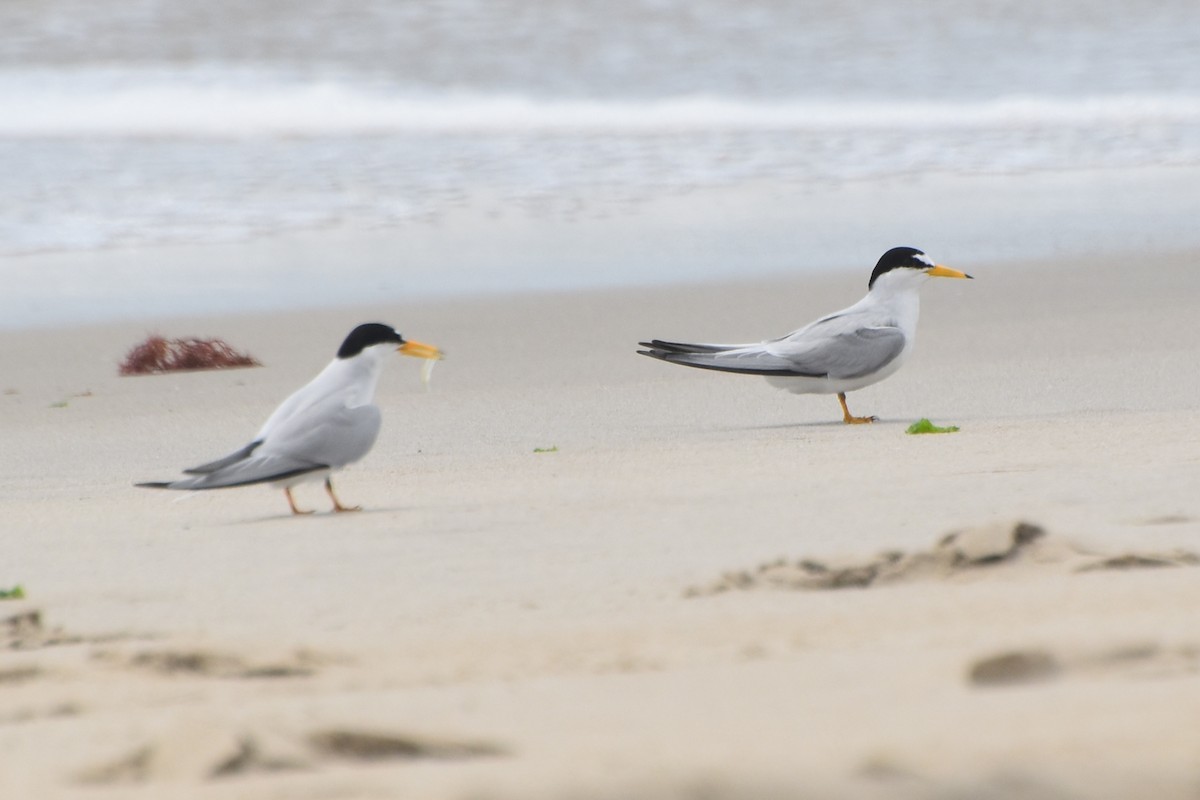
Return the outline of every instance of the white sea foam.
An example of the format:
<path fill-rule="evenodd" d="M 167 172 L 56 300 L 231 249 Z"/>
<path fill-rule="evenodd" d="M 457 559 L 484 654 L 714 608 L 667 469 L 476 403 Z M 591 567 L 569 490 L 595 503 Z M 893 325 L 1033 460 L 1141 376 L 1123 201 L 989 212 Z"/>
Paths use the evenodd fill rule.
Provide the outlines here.
<path fill-rule="evenodd" d="M 765 182 L 795 199 L 778 224 L 791 246 L 805 243 L 826 254 L 882 228 L 903 241 L 935 229 L 939 254 L 957 230 L 974 257 L 1019 245 L 1064 247 L 1195 242 L 1195 167 L 1200 167 L 1200 81 L 1194 42 L 1200 7 L 1194 0 L 1114 0 L 1098 15 L 1091 0 L 1031 4 L 844 0 L 833 13 L 814 14 L 810 4 L 724 0 L 561 0 L 534 14 L 527 0 L 344 4 L 325 0 L 293 0 L 285 21 L 271 3 L 213 0 L 200 5 L 167 0 L 0 3 L 0 257 L 49 251 L 118 249 L 131 254 L 153 244 L 231 242 L 304 229 L 393 230 L 407 234 L 468 204 L 480 213 L 578 220 L 647 208 L 698 189 Z M 12 321 L 35 310 L 20 288 L 44 283 L 42 316 L 53 315 L 73 291 L 84 309 L 145 308 L 161 266 L 152 258 L 122 279 L 125 257 L 114 257 L 103 267 L 81 260 L 52 287 L 40 270 L 9 280 L 0 318 Z M 162 271 L 161 280 L 186 287 L 187 303 L 208 284 L 215 309 L 256 293 L 227 290 L 251 271 L 239 258 L 219 267 L 205 260 L 195 282 Z M 546 259 L 530 286 L 615 274 L 614 264 L 598 270 L 573 255 Z M 287 284 L 323 303 L 349 282 L 323 265 L 305 280 L 267 281 L 272 298 Z M 912 195 L 930 175 L 978 182 L 979 196 Z M 661 256 L 650 265 L 624 258 L 638 274 L 691 276 L 688 258 L 669 268 Z M 1033 184 L 1035 175 L 1109 174 L 1104 183 Z M 870 213 L 861 202 L 898 180 L 906 189 Z M 528 263 L 542 245 L 505 252 L 505 261 Z M 1116 180 L 1119 170 L 1154 173 L 1153 184 Z M 718 259 L 732 275 L 746 269 L 744 254 Z M 1009 204 L 987 204 L 1009 175 Z M 380 276 L 393 274 L 391 260 L 374 262 Z"/>
<path fill-rule="evenodd" d="M 1008 96 L 970 102 L 809 98 L 751 99 L 700 95 L 637 99 L 575 99 L 461 92 L 434 93 L 365 87 L 334 82 L 271 81 L 245 75 L 207 76 L 203 73 L 69 72 L 0 73 L 0 137 L 240 137 L 374 135 L 394 133 L 674 133 L 696 131 L 748 131 L 1044 129 L 1091 126 L 1200 125 L 1200 96 L 1129 94 L 1084 97 Z"/>

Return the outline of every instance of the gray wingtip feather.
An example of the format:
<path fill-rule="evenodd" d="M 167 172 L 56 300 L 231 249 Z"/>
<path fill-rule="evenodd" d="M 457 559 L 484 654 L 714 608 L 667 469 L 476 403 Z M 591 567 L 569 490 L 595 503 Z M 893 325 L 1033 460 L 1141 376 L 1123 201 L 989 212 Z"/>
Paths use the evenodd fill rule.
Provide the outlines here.
<path fill-rule="evenodd" d="M 739 345 L 688 343 L 651 339 L 653 340 L 639 342 L 640 347 L 648 348 L 648 351 L 638 351 L 648 355 L 654 355 L 658 353 L 704 353 L 708 354 L 717 353 L 731 349 L 736 349 Z"/>
<path fill-rule="evenodd" d="M 255 440 L 240 449 L 221 458 L 195 467 L 184 469 L 184 473 L 190 475 L 203 475 L 215 472 L 247 458 L 262 444 L 262 440 Z"/>
<path fill-rule="evenodd" d="M 719 353 L 693 353 L 650 351 L 639 351 L 646 355 L 666 362 L 696 368 L 738 374 L 774 376 L 797 376 L 803 374 L 787 366 L 766 365 L 749 360 L 739 361 L 731 358 L 721 359 Z"/>

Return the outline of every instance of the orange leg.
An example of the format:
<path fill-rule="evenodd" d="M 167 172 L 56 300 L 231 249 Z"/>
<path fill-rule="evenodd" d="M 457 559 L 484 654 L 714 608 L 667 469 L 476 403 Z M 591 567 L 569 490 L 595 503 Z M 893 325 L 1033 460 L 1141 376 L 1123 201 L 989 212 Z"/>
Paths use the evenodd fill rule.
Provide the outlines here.
<path fill-rule="evenodd" d="M 838 393 L 837 396 L 843 412 L 845 424 L 868 424 L 877 421 L 877 417 L 872 416 L 862 417 L 853 416 L 850 412 L 847 406 L 845 393 Z"/>
<path fill-rule="evenodd" d="M 284 490 L 291 510 L 294 515 L 304 515 L 314 513 L 311 511 L 307 511 L 301 510 L 297 507 L 291 492 L 291 487 L 286 487 Z"/>
<path fill-rule="evenodd" d="M 362 511 L 361 506 L 348 507 L 341 504 L 335 494 L 332 485 L 331 481 L 328 477 L 325 482 L 325 488 L 334 505 L 334 512 L 347 512 Z"/>

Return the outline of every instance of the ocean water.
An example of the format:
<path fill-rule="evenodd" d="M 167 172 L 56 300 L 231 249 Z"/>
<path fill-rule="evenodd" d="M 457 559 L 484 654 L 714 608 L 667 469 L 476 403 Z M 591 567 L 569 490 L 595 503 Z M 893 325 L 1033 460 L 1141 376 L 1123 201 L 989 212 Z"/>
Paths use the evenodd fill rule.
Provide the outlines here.
<path fill-rule="evenodd" d="M 802 190 L 931 174 L 1020 177 L 1031 173 L 1184 168 L 1200 165 L 1200 4 L 1192 0 L 936 0 L 910 5 L 884 0 L 222 0 L 40 0 L 0 4 L 0 269 L 17 269 L 26 254 L 142 248 L 161 244 L 234 242 L 295 231 L 347 228 L 385 230 L 423 224 L 476 201 L 551 217 L 605 215 L 613 208 L 711 187 L 767 182 Z M 1164 197 L 1163 214 L 1182 213 Z"/>

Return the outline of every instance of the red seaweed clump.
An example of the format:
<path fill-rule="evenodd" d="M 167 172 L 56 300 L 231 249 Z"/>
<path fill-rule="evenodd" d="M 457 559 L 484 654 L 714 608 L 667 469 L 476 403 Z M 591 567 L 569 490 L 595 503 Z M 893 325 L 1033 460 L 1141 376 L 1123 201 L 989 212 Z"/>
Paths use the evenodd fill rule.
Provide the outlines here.
<path fill-rule="evenodd" d="M 175 371 L 185 371 L 257 366 L 261 365 L 258 360 L 247 354 L 239 352 L 223 340 L 192 337 L 168 339 L 158 335 L 152 335 L 131 349 L 119 367 L 119 375 L 133 375 L 154 374 Z"/>

